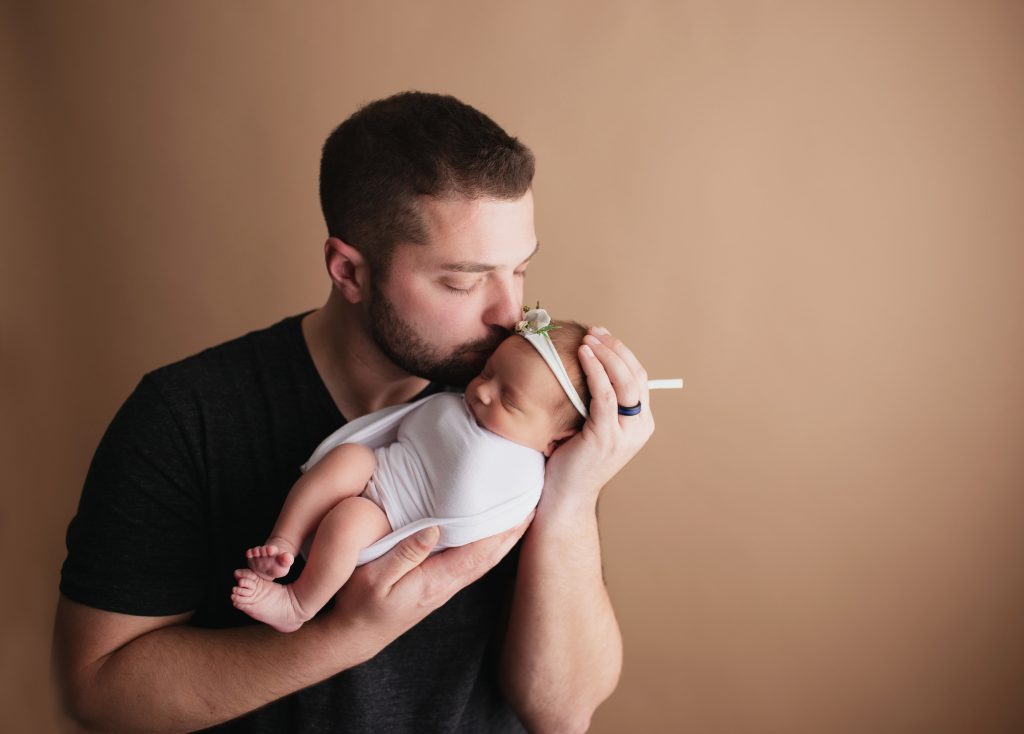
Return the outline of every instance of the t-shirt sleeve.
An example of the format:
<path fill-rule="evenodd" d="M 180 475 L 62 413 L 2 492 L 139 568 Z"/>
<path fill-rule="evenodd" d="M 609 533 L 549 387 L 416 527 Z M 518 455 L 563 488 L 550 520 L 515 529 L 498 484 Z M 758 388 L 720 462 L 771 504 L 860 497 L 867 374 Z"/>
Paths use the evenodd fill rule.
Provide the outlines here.
<path fill-rule="evenodd" d="M 143 379 L 112 420 L 97 449 L 87 475 L 77 512 L 67 529 L 67 556 L 61 572 L 60 590 L 67 598 L 99 609 L 142 616 L 163 616 L 194 610 L 201 599 L 207 551 L 202 473 L 196 448 L 188 444 L 179 419 L 172 412 L 151 376 Z"/>

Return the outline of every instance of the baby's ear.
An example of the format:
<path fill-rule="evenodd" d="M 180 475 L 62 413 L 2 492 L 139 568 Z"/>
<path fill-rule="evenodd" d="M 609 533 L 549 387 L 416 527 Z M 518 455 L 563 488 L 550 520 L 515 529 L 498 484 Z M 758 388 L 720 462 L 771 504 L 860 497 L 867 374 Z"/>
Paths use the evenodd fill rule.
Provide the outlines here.
<path fill-rule="evenodd" d="M 573 428 L 565 430 L 558 434 L 556 434 L 548 444 L 544 452 L 545 457 L 550 457 L 556 448 L 569 439 L 579 431 Z"/>

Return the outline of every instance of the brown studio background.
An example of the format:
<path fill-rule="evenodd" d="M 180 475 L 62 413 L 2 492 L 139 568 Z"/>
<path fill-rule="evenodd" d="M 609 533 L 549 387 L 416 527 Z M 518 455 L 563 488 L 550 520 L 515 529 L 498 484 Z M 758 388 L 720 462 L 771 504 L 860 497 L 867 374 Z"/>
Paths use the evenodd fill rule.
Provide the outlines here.
<path fill-rule="evenodd" d="M 48 670 L 49 636 L 65 530 L 93 449 L 112 414 L 144 371 L 322 302 L 327 292 L 315 182 L 319 147 L 329 130 L 362 103 L 408 87 L 452 93 L 485 110 L 538 155 L 538 231 L 544 246 L 526 288 L 556 313 L 606 325 L 625 338 L 656 377 L 684 376 L 685 391 L 654 395 L 659 430 L 640 456 L 608 488 L 600 508 L 606 572 L 627 645 L 621 686 L 595 717 L 594 732 L 1006 732 L 1024 727 L 1024 574 L 1024 385 L 1024 14 L 1015 2 L 708 2 L 341 3 L 46 2 L 5 5 L 0 23 L 2 232 L 0 351 L 4 493 L 0 545 L 6 567 L 0 702 L 15 732 L 58 729 Z"/>

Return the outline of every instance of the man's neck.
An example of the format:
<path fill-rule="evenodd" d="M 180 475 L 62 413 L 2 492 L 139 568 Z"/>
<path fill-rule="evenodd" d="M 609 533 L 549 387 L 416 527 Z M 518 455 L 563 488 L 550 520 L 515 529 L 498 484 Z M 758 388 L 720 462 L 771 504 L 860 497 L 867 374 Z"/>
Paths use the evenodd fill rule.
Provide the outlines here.
<path fill-rule="evenodd" d="M 302 332 L 316 368 L 328 391 L 342 415 L 349 420 L 381 408 L 408 401 L 428 385 L 428 381 L 411 375 L 398 367 L 383 354 L 370 334 L 356 307 L 344 301 L 333 291 L 326 305 L 302 318 Z"/>

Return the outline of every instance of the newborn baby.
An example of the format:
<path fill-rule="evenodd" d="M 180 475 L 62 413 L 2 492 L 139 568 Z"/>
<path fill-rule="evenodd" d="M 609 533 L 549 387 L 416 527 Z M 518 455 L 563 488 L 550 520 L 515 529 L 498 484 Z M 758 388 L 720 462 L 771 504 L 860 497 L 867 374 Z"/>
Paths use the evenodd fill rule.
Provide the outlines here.
<path fill-rule="evenodd" d="M 359 565 L 382 555 L 401 540 L 430 525 L 439 525 L 441 534 L 435 550 L 464 544 L 508 530 L 523 521 L 537 504 L 542 489 L 545 457 L 582 427 L 590 394 L 576 354 L 587 329 L 576 322 L 559 321 L 551 325 L 544 310 L 529 311 L 514 334 L 501 343 L 463 395 L 443 392 L 410 404 L 393 406 L 349 422 L 325 440 L 303 467 L 304 475 L 295 483 L 266 544 L 247 550 L 248 568 L 236 570 L 231 600 L 237 608 L 283 632 L 296 630 L 326 604 Z M 298 579 L 288 586 L 273 582 L 288 573 L 297 551 L 307 548 L 306 565 Z"/>

